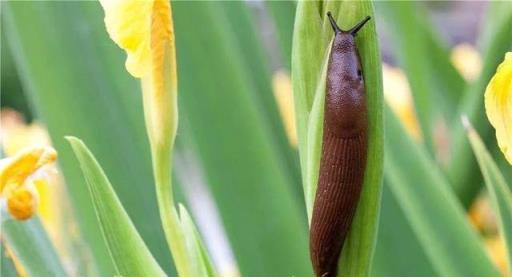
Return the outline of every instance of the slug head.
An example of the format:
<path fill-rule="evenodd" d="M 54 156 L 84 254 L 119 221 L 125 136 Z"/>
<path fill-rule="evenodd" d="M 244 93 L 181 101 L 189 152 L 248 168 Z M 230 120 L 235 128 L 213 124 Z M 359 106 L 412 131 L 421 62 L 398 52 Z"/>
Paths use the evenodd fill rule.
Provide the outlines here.
<path fill-rule="evenodd" d="M 360 62 L 358 53 L 355 42 L 355 36 L 358 32 L 371 17 L 368 16 L 349 30 L 345 31 L 340 28 L 335 21 L 330 12 L 327 12 L 332 27 L 335 33 L 329 60 L 326 88 L 327 89 L 325 119 L 328 124 L 330 130 L 340 137 L 351 137 L 358 134 L 367 128 L 366 113 L 365 92 L 362 68 Z"/>

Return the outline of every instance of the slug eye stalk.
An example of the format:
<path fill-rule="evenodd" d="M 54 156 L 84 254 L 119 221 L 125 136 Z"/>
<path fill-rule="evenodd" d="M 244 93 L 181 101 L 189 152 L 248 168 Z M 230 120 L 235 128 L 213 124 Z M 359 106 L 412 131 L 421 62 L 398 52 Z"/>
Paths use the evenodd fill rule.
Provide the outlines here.
<path fill-rule="evenodd" d="M 333 17 L 331 12 L 327 12 L 327 15 L 328 17 L 334 32 L 337 33 L 349 33 L 354 36 L 355 36 L 360 29 L 372 18 L 369 16 L 367 16 L 362 20 L 350 29 L 346 31 L 342 30 L 337 24 L 334 18 Z"/>

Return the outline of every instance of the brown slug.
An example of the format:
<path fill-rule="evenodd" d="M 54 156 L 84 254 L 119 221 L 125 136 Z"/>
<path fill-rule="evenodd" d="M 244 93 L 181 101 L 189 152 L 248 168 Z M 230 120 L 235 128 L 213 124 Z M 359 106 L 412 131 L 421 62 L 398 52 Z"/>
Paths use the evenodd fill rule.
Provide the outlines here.
<path fill-rule="evenodd" d="M 326 277 L 337 276 L 337 263 L 357 207 L 364 179 L 367 151 L 367 134 L 368 124 L 365 97 L 365 89 L 361 65 L 355 42 L 355 37 L 358 32 L 370 18 L 369 15 L 348 31 L 341 30 L 329 11 L 327 14 L 335 34 L 329 58 L 326 85 L 326 94 L 324 108 L 324 122 L 321 157 L 318 184 L 313 209 L 310 231 L 310 254 L 314 270 L 317 277 Z"/>

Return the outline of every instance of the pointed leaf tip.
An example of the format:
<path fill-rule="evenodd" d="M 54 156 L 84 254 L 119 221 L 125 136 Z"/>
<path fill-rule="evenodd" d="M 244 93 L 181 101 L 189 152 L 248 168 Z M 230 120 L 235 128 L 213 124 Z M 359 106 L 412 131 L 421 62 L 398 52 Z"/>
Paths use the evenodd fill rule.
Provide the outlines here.
<path fill-rule="evenodd" d="M 73 137 L 65 137 L 70 143 L 75 154 L 78 160 L 87 184 L 101 230 L 117 272 L 122 276 L 166 276 L 146 246 L 123 207 L 106 175 L 93 155 L 84 143 L 80 139 Z"/>

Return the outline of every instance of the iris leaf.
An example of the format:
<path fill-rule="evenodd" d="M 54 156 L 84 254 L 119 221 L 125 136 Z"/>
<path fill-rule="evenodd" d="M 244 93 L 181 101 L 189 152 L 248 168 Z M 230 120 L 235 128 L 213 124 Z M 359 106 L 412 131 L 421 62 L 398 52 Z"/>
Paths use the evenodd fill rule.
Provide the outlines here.
<path fill-rule="evenodd" d="M 512 273 L 512 193 L 504 178 L 495 162 L 483 143 L 481 139 L 474 129 L 466 121 L 467 127 L 468 137 L 483 175 L 490 198 L 499 223 L 501 233 L 505 242 L 505 247 L 507 251 L 508 265 L 509 274 Z"/>
<path fill-rule="evenodd" d="M 93 203 L 97 218 L 112 259 L 116 268 L 117 273 L 123 276 L 164 276 L 166 275 L 151 254 L 128 216 L 111 185 L 107 177 L 93 155 L 81 140 L 73 137 L 67 137 L 72 147 L 84 175 Z"/>
<path fill-rule="evenodd" d="M 68 276 L 47 234 L 38 218 L 35 217 L 26 221 L 19 221 L 11 219 L 2 219 L 1 228 L 3 238 L 10 248 L 15 256 L 20 262 L 28 276 L 57 277 L 61 277 Z M 4 274 L 3 267 L 0 273 Z M 3 213 L 2 217 L 7 215 Z M 1 255 L 7 255 L 3 253 Z"/>
<path fill-rule="evenodd" d="M 438 275 L 443 276 L 499 276 L 497 270 L 492 264 L 478 236 L 467 221 L 464 209 L 440 170 L 434 163 L 427 153 L 425 149 L 419 146 L 408 136 L 396 117 L 390 110 L 386 107 L 386 134 L 385 145 L 387 152 L 385 159 L 385 170 L 390 189 Z"/>

